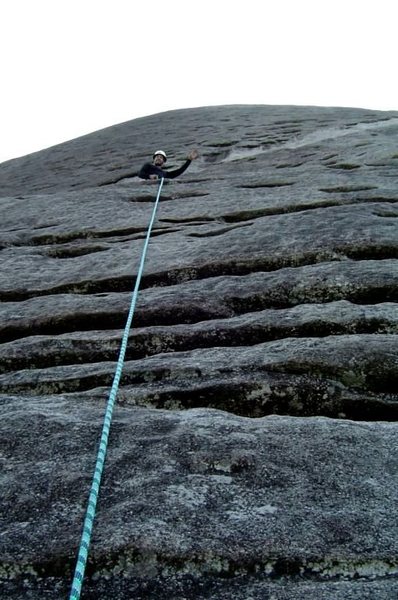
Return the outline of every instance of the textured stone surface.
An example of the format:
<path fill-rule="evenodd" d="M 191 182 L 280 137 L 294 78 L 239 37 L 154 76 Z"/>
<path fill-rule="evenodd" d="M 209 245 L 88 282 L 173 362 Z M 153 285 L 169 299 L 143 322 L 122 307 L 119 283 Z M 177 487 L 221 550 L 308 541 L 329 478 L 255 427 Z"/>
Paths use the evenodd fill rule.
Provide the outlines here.
<path fill-rule="evenodd" d="M 360 423 L 322 418 L 298 419 L 274 416 L 262 419 L 247 419 L 208 409 L 172 412 L 119 408 L 115 417 L 91 559 L 97 576 L 105 580 L 111 576 L 157 586 L 163 579 L 167 587 L 179 585 L 198 591 L 214 584 L 217 578 L 248 578 L 254 586 L 256 579 L 308 581 L 353 578 L 384 578 L 398 574 L 396 519 L 391 519 L 397 499 L 397 427 L 391 423 Z M 10 399 L 3 405 L 3 457 L 12 458 L 14 469 L 6 461 L 3 472 L 6 492 L 4 500 L 9 522 L 3 533 L 3 567 L 11 576 L 19 571 L 55 577 L 71 568 L 76 540 L 75 534 L 81 520 L 97 434 L 101 426 L 102 412 L 96 405 L 82 405 L 63 397 Z M 27 439 L 31 450 L 26 457 Z"/>
<path fill-rule="evenodd" d="M 47 595 L 67 599 L 106 401 L 157 186 L 133 177 L 156 145 L 168 149 L 170 167 L 178 165 L 192 146 L 202 154 L 180 179 L 165 184 L 148 256 L 115 412 L 83 597 L 243 599 L 395 599 L 398 593 L 397 504 L 398 322 L 397 143 L 398 113 L 328 108 L 235 106 L 171 112 L 126 123 L 35 154 L 0 165 L 1 206 L 0 345 L 1 436 L 0 572 L 4 598 L 36 600 Z"/>

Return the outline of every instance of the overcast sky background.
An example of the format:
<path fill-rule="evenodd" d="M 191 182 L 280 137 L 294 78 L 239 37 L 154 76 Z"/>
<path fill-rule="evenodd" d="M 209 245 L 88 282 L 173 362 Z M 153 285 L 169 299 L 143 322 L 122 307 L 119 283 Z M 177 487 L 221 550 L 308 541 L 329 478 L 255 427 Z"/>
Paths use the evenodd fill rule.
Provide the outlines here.
<path fill-rule="evenodd" d="M 398 3 L 394 0 L 252 0 L 223 2 L 219 0 L 151 0 L 0 0 L 1 93 L 0 128 L 0 162 L 36 151 L 99 129 L 142 116 L 174 109 L 223 104 L 288 104 L 330 106 L 346 106 L 386 110 L 398 110 L 397 53 L 397 27 Z"/>

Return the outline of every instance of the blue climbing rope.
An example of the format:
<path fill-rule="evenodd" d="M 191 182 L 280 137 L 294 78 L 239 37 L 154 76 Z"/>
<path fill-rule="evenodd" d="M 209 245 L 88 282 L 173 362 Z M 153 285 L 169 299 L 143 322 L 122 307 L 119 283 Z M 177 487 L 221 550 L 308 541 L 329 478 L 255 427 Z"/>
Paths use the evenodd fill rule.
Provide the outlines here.
<path fill-rule="evenodd" d="M 107 404 L 99 448 L 86 512 L 74 576 L 70 596 L 70 600 L 79 600 L 84 577 L 95 514 L 103 469 L 107 450 L 108 440 L 114 406 L 121 376 L 128 342 L 129 333 L 133 317 L 148 246 L 164 179 L 161 178 L 144 245 L 134 289 L 130 308 L 124 332 L 114 378 Z"/>

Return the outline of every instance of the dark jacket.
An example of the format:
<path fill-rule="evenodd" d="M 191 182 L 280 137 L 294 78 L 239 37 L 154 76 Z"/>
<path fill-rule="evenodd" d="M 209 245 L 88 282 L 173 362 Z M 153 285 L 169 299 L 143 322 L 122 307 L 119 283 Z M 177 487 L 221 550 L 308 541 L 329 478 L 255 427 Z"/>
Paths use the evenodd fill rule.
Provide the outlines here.
<path fill-rule="evenodd" d="M 191 162 L 188 158 L 185 163 L 179 168 L 172 171 L 167 171 L 161 168 L 150 163 L 145 163 L 138 174 L 141 179 L 150 179 L 150 175 L 155 175 L 159 178 L 173 179 L 177 177 L 183 173 L 187 169 Z"/>

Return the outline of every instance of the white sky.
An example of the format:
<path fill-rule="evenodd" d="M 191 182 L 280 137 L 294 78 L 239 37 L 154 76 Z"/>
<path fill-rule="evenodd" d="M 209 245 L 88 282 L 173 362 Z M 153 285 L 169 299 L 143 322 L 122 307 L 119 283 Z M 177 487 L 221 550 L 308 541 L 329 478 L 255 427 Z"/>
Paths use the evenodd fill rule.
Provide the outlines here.
<path fill-rule="evenodd" d="M 148 0 L 0 0 L 1 103 L 0 108 L 0 162 L 38 150 L 134 118 L 173 109 L 222 104 L 286 104 L 359 107 L 386 110 L 398 110 L 397 43 L 398 1 L 392 0 L 232 0 Z"/>

